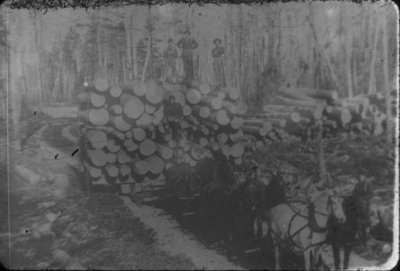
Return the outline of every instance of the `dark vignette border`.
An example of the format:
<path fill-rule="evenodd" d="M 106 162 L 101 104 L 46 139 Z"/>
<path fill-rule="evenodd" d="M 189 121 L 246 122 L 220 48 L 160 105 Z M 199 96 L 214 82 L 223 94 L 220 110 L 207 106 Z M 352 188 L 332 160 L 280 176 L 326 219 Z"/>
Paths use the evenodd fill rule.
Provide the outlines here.
<path fill-rule="evenodd" d="M 79 8 L 92 9 L 109 6 L 114 7 L 123 6 L 132 4 L 139 5 L 156 5 L 170 3 L 174 3 L 197 4 L 201 5 L 206 4 L 214 4 L 218 5 L 223 4 L 260 4 L 272 2 L 291 2 L 296 0 L 0 0 L 0 6 L 5 6 L 14 9 L 22 9 L 22 8 L 45 12 L 50 9 L 69 8 Z M 365 0 L 347 0 L 360 4 Z M 314 1 L 330 1 L 328 0 L 311 0 Z M 304 0 L 297 0 L 299 2 L 307 2 Z M 376 2 L 379 0 L 372 0 L 372 2 Z M 385 0 L 385 2 L 392 2 L 389 0 Z"/>

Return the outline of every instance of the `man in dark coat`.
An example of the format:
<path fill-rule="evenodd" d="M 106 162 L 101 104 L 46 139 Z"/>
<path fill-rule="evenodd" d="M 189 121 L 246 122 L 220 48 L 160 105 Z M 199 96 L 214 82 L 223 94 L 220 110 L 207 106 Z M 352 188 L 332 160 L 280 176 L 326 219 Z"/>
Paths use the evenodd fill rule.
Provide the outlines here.
<path fill-rule="evenodd" d="M 182 49 L 182 58 L 184 65 L 185 75 L 186 79 L 192 79 L 194 78 L 193 73 L 193 50 L 197 48 L 198 46 L 197 42 L 193 39 L 190 36 L 190 31 L 186 30 L 184 33 L 184 37 L 179 40 L 177 44 L 178 48 Z"/>

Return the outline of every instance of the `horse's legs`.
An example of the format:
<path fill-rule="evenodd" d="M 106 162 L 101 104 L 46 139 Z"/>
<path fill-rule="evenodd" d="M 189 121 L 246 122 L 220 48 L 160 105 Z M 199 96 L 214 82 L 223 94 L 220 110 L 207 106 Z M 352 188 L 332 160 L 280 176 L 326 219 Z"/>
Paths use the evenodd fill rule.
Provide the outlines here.
<path fill-rule="evenodd" d="M 340 269 L 340 247 L 337 245 L 332 245 L 333 256 L 334 258 L 335 269 L 338 270 Z"/>
<path fill-rule="evenodd" d="M 274 250 L 275 262 L 275 270 L 279 270 L 281 269 L 280 264 L 280 246 L 278 246 L 280 245 L 276 246 Z"/>
<path fill-rule="evenodd" d="M 311 270 L 312 258 L 312 252 L 310 248 L 309 248 L 307 249 L 303 252 L 303 253 L 305 265 L 305 270 Z"/>
<path fill-rule="evenodd" d="M 344 270 L 346 270 L 348 268 L 350 255 L 351 251 L 351 247 L 349 245 L 345 245 L 344 248 Z"/>

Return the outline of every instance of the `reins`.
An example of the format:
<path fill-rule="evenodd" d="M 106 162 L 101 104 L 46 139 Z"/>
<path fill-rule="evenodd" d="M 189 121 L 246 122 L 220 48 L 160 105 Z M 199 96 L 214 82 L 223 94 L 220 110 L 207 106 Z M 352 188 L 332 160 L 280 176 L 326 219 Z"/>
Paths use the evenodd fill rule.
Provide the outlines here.
<path fill-rule="evenodd" d="M 303 248 L 295 243 L 293 239 L 293 238 L 306 228 L 309 227 L 311 231 L 310 235 L 312 236 L 313 233 L 319 233 L 326 232 L 328 228 L 327 226 L 323 228 L 318 225 L 315 225 L 318 227 L 313 227 L 310 222 L 310 208 L 314 208 L 312 203 L 304 200 L 299 200 L 295 201 L 290 201 L 292 202 L 286 201 L 285 203 L 294 213 L 294 214 L 291 218 L 289 223 L 288 232 L 287 230 L 288 235 L 287 237 L 274 244 L 272 244 L 272 248 L 278 246 L 283 243 L 288 241 L 294 246 L 298 248 L 303 251 L 307 250 L 311 247 L 319 245 L 325 243 L 325 240 L 310 245 L 305 248 Z M 290 234 L 291 228 L 292 228 L 292 224 L 294 220 L 297 216 L 299 216 L 308 220 L 308 223 L 303 226 L 297 230 L 292 234 Z M 308 215 L 308 216 L 301 214 L 301 212 L 305 209 L 301 210 L 296 210 L 296 208 L 289 203 L 295 203 L 293 202 L 298 202 L 307 204 L 308 206 L 305 208 L 309 208 Z M 331 215 L 318 211 L 314 209 L 313 211 L 318 214 L 329 217 Z M 331 204 L 331 200 L 327 203 Z"/>

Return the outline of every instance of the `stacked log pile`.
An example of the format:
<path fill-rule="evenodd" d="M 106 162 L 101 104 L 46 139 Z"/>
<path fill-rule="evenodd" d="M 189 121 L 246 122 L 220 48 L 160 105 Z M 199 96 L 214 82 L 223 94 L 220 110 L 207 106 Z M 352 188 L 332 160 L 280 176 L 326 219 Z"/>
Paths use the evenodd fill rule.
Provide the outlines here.
<path fill-rule="evenodd" d="M 339 99 L 335 91 L 308 89 L 294 89 L 282 88 L 274 100 L 274 104 L 266 105 L 262 114 L 248 116 L 246 105 L 241 101 L 240 90 L 235 88 L 217 88 L 205 83 L 192 81 L 181 84 L 161 84 L 155 81 L 144 82 L 136 81 L 109 86 L 106 80 L 98 79 L 77 97 L 80 107 L 79 119 L 82 123 L 83 144 L 86 150 L 83 155 L 84 163 L 91 187 L 102 188 L 106 191 L 119 191 L 126 193 L 140 189 L 138 183 L 145 183 L 151 186 L 163 186 L 163 176 L 169 168 L 184 162 L 194 169 L 197 163 L 213 152 L 219 151 L 235 164 L 240 165 L 247 150 L 261 147 L 276 140 L 307 140 L 315 137 L 316 121 L 321 120 L 326 134 L 334 134 L 341 131 L 365 130 L 377 134 L 382 133 L 384 118 L 380 109 L 382 99 L 379 95 L 369 96 L 360 96 L 350 99 Z"/>
<path fill-rule="evenodd" d="M 236 89 L 216 89 L 207 84 L 195 82 L 188 82 L 183 85 L 160 84 L 155 81 L 143 82 L 137 81 L 109 86 L 106 80 L 99 79 L 93 84 L 88 86 L 77 98 L 80 105 L 80 111 L 78 115 L 81 125 L 83 151 L 83 161 L 89 181 L 91 191 L 120 191 L 127 194 L 134 188 L 139 189 L 138 183 L 145 183 L 151 186 L 162 186 L 164 172 L 176 164 L 185 163 L 193 167 L 210 153 L 205 150 L 220 150 L 239 164 L 244 153 L 244 147 L 239 141 L 242 118 L 238 117 L 247 110 L 240 102 L 240 92 Z"/>

